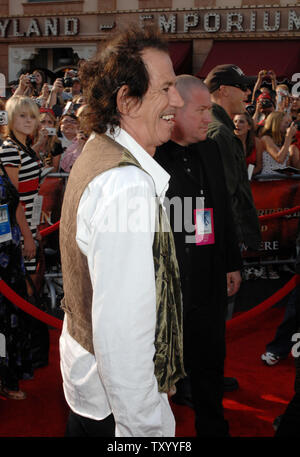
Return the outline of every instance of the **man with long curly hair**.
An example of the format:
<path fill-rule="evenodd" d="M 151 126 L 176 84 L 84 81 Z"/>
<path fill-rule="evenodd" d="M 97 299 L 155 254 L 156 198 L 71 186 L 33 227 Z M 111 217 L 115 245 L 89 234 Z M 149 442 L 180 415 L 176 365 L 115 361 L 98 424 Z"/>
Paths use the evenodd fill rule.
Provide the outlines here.
<path fill-rule="evenodd" d="M 183 102 L 175 86 L 175 76 L 165 40 L 152 30 L 131 27 L 105 46 L 96 58 L 83 64 L 80 69 L 80 78 L 88 107 L 84 114 L 87 129 L 92 132 L 82 152 L 72 167 L 64 197 L 60 227 L 60 242 L 64 288 L 63 308 L 65 312 L 64 326 L 60 342 L 62 374 L 65 396 L 71 410 L 67 427 L 67 436 L 142 436 L 146 437 L 175 436 L 175 422 L 168 400 L 168 395 L 177 381 L 184 376 L 182 353 L 182 312 L 179 273 L 172 234 L 168 228 L 168 221 L 162 204 L 169 176 L 152 157 L 157 146 L 169 140 L 176 108 L 182 106 Z"/>

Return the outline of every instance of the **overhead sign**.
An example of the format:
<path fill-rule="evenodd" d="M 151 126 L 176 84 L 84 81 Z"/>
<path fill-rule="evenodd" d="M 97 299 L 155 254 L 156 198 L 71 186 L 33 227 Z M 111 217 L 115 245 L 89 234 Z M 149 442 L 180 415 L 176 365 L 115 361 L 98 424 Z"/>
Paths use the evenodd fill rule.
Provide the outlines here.
<path fill-rule="evenodd" d="M 215 9 L 209 10 L 205 8 L 189 11 L 162 11 L 152 10 L 148 13 L 126 12 L 119 11 L 114 13 L 84 13 L 71 17 L 62 15 L 58 16 L 21 17 L 12 17 L 0 18 L 0 38 L 30 37 L 45 37 L 100 36 L 118 28 L 118 22 L 125 24 L 128 15 L 128 22 L 137 22 L 141 28 L 147 24 L 156 24 L 163 34 L 187 34 L 191 35 L 198 34 L 210 35 L 219 34 L 245 34 L 283 32 L 297 32 L 300 28 L 300 19 L 299 10 L 281 7 L 271 8 L 252 8 L 238 9 Z"/>

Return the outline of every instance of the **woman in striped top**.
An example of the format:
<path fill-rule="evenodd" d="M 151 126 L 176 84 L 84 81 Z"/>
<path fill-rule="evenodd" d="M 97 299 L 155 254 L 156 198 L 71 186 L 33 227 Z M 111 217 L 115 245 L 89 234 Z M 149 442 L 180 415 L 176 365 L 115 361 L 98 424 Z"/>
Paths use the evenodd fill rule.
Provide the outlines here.
<path fill-rule="evenodd" d="M 39 108 L 33 100 L 25 96 L 14 96 L 9 99 L 6 104 L 6 110 L 8 114 L 8 118 L 7 135 L 0 149 L 0 158 L 10 179 L 19 192 L 20 202 L 17 211 L 17 221 L 20 227 L 22 235 L 24 260 L 26 269 L 34 283 L 37 263 L 36 259 L 37 243 L 34 241 L 40 239 L 40 235 L 37 228 L 39 224 L 39 205 L 38 194 L 41 163 L 39 158 L 28 143 L 37 128 L 39 120 Z M 29 286 L 29 295 L 33 295 L 31 294 Z"/>

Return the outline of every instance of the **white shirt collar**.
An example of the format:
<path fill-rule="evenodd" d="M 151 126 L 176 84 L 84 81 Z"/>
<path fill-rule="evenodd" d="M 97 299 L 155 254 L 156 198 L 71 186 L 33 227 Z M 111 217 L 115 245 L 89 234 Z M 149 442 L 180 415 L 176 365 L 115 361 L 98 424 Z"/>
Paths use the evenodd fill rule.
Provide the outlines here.
<path fill-rule="evenodd" d="M 152 178 L 154 182 L 156 193 L 158 197 L 164 197 L 165 193 L 168 188 L 169 178 L 170 180 L 170 175 L 153 159 L 151 155 L 144 150 L 142 146 L 137 143 L 132 136 L 127 133 L 124 129 L 118 128 L 113 136 L 108 130 L 106 134 L 125 148 L 129 150 L 142 167 Z"/>

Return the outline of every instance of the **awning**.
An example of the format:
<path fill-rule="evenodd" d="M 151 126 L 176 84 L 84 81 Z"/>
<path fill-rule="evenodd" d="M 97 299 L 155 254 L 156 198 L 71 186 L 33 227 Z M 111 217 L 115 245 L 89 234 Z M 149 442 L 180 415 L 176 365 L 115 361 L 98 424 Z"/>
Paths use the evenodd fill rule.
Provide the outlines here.
<path fill-rule="evenodd" d="M 272 40 L 260 41 L 255 40 L 251 41 L 215 41 L 212 48 L 207 57 L 201 69 L 197 75 L 200 78 L 205 78 L 211 69 L 220 64 L 236 64 L 242 69 L 247 76 L 257 76 L 258 72 L 263 69 L 274 71 L 278 79 L 286 78 L 290 79 L 294 73 L 300 72 L 300 45 L 299 40 L 291 41 L 293 40 Z"/>
<path fill-rule="evenodd" d="M 183 74 L 192 74 L 193 54 L 192 41 L 184 41 L 182 42 L 169 42 L 169 50 L 174 69 L 176 75 Z"/>

